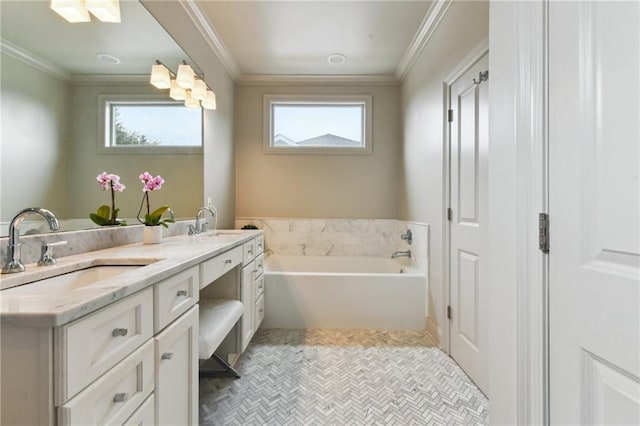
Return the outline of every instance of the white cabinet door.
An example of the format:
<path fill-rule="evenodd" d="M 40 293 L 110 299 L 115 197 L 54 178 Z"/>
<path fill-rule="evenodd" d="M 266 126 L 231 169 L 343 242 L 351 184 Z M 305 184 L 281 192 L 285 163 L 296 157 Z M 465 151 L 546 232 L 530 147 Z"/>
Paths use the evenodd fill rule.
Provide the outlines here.
<path fill-rule="evenodd" d="M 451 86 L 451 106 L 453 120 L 450 124 L 451 133 L 450 148 L 450 195 L 452 214 L 450 222 L 450 304 L 451 308 L 450 331 L 450 354 L 484 392 L 489 393 L 489 342 L 488 223 L 488 90 L 488 81 L 480 81 L 479 73 L 488 71 L 489 59 L 486 54 Z"/>
<path fill-rule="evenodd" d="M 640 425 L 640 137 L 640 2 L 549 2 L 549 204 L 550 226 L 549 281 L 550 303 L 550 419 L 553 425 L 581 424 L 622 425 Z"/>
<path fill-rule="evenodd" d="M 198 306 L 196 305 L 170 325 L 161 333 L 155 337 L 155 354 L 156 376 L 155 399 L 156 425 L 198 425 Z"/>
<path fill-rule="evenodd" d="M 241 284 L 241 301 L 244 306 L 244 312 L 241 319 L 240 335 L 241 337 L 240 341 L 241 345 L 239 349 L 240 353 L 244 352 L 254 334 L 254 290 L 255 261 L 252 261 L 242 269 Z"/>

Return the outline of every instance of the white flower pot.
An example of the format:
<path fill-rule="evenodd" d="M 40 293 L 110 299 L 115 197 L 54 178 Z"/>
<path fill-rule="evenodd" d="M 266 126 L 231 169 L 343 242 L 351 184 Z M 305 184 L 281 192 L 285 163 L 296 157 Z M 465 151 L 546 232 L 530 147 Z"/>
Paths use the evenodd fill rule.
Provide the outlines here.
<path fill-rule="evenodd" d="M 143 226 L 143 244 L 154 244 L 161 243 L 162 239 L 163 231 L 162 226 Z"/>

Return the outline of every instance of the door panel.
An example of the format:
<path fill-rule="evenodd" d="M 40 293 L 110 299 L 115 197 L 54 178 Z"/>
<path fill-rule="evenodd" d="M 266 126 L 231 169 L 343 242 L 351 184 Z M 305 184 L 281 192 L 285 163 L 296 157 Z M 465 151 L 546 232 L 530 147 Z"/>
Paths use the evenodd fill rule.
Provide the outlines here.
<path fill-rule="evenodd" d="M 487 230 L 488 126 L 488 81 L 475 83 L 474 79 L 478 80 L 478 74 L 488 70 L 488 55 L 477 62 L 450 87 L 451 108 L 453 112 L 453 121 L 450 125 L 450 197 L 453 214 L 449 223 L 450 241 L 450 302 L 452 314 L 450 321 L 450 354 L 484 392 L 488 394 L 488 306 L 487 257 L 488 237 Z"/>
<path fill-rule="evenodd" d="M 551 229 L 550 274 L 550 411 L 552 424 L 640 424 L 640 187 L 638 180 L 640 165 L 640 30 L 640 4 L 636 2 L 551 2 L 549 12 L 549 187 L 549 209 Z"/>

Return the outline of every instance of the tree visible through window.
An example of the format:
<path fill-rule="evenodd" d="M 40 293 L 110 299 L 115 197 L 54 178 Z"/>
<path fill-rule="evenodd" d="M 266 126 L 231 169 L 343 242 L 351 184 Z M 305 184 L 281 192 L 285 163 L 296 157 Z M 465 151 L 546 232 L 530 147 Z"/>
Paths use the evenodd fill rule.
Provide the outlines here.
<path fill-rule="evenodd" d="M 186 108 L 182 103 L 152 100 L 133 96 L 106 95 L 101 97 L 104 121 L 104 132 L 105 138 L 103 147 L 107 149 L 142 150 L 174 152 L 179 148 L 184 152 L 201 152 L 202 144 L 202 109 Z"/>

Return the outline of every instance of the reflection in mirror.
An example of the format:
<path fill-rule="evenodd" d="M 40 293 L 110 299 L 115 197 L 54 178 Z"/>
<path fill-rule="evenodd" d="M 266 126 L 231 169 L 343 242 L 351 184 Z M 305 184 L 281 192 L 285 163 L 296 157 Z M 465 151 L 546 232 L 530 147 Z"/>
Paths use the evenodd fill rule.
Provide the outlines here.
<path fill-rule="evenodd" d="M 53 211 L 60 221 L 62 231 L 97 227 L 88 218 L 101 205 L 111 205 L 110 192 L 102 190 L 96 178 L 102 172 L 117 174 L 127 189 L 116 194 L 116 207 L 120 209 L 119 217 L 134 225 L 143 194 L 139 175 L 145 171 L 164 177 L 163 188 L 150 194 L 152 209 L 168 203 L 178 217 L 191 218 L 203 200 L 203 180 L 202 151 L 176 153 L 164 151 L 113 153 L 98 149 L 104 145 L 104 134 L 100 132 L 100 96 L 135 96 L 156 98 L 167 93 L 149 85 L 149 73 L 156 59 L 175 67 L 185 59 L 201 74 L 199 70 L 174 41 L 138 1 L 121 1 L 121 23 L 104 23 L 95 19 L 91 22 L 70 24 L 50 9 L 48 1 L 1 0 L 0 5 L 1 24 L 1 115 L 2 124 L 0 144 L 0 235 L 6 236 L 8 223 L 17 212 L 26 207 L 42 207 Z M 32 224 L 22 224 L 23 233 L 48 232 L 46 225 L 35 219 Z"/>

